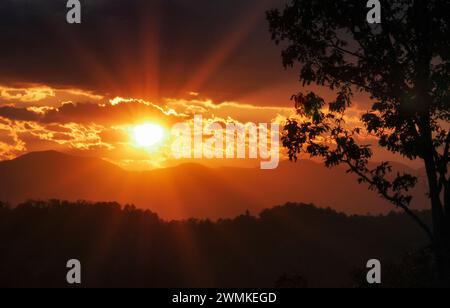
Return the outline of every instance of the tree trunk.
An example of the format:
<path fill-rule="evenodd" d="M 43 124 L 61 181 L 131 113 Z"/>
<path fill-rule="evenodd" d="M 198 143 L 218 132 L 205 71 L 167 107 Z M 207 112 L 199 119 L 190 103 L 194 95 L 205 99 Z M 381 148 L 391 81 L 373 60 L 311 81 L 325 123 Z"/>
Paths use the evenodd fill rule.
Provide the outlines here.
<path fill-rule="evenodd" d="M 444 200 L 441 200 L 441 195 L 439 185 L 437 165 L 434 156 L 433 139 L 430 124 L 429 114 L 421 117 L 421 132 L 423 148 L 423 159 L 425 164 L 429 189 L 429 196 L 431 201 L 431 205 L 433 226 L 433 244 L 434 262 L 436 274 L 436 279 L 439 286 L 450 286 L 450 233 L 448 221 L 444 210 L 448 204 L 444 204 L 448 201 L 448 197 L 444 195 Z M 447 190 L 444 194 L 448 193 L 448 188 Z"/>
<path fill-rule="evenodd" d="M 450 208 L 450 182 L 446 182 L 444 188 L 444 209 L 446 209 L 445 214 L 445 221 L 443 241 L 444 241 L 443 246 L 444 250 L 443 254 L 444 260 L 444 284 L 446 287 L 450 287 L 450 213 L 446 210 Z"/>
<path fill-rule="evenodd" d="M 447 224 L 448 228 L 450 229 L 450 181 L 446 181 L 444 188 L 444 208 L 447 221 Z"/>
<path fill-rule="evenodd" d="M 436 282 L 438 287 L 450 287 L 450 240 L 448 232 L 444 232 L 440 235 L 435 237 L 435 242 L 433 246 L 434 262 L 436 270 Z"/>
<path fill-rule="evenodd" d="M 442 204 L 437 177 L 437 173 L 436 166 L 432 157 L 426 155 L 425 160 L 424 158 L 426 168 L 429 187 L 429 191 L 432 208 L 433 231 L 434 239 L 433 245 L 434 263 L 435 267 L 437 284 L 441 287 L 450 287 L 450 227 L 444 210 L 448 205 L 449 198 L 447 195 L 449 191 L 447 185 L 444 198 L 445 205 Z"/>

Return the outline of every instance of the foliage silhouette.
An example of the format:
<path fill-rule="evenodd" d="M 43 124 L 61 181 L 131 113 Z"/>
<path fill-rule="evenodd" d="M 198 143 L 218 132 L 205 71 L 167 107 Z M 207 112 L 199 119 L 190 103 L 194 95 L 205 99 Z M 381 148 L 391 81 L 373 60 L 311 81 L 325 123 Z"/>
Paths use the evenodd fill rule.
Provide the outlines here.
<path fill-rule="evenodd" d="M 387 262 L 396 260 L 404 254 L 421 248 L 426 245 L 426 238 L 409 220 L 404 214 L 392 213 L 386 216 L 347 216 L 330 209 L 319 209 L 311 205 L 291 204 L 263 211 L 259 217 L 244 215 L 235 218 L 213 222 L 207 220 L 163 221 L 154 213 L 137 209 L 129 204 L 122 208 L 116 203 L 90 203 L 82 201 L 74 203 L 56 200 L 47 201 L 30 201 L 15 208 L 4 208 L 0 210 L 0 287 L 67 287 L 65 277 L 67 260 L 76 258 L 82 262 L 82 287 L 304 287 L 334 287 L 355 285 L 350 272 L 365 265 L 367 260 L 376 256 Z M 428 212 L 416 213 L 422 219 L 428 221 L 430 216 Z"/>
<path fill-rule="evenodd" d="M 371 25 L 366 22 L 366 5 L 349 0 L 338 1 L 322 0 L 290 0 L 283 12 L 275 9 L 267 13 L 273 39 L 276 43 L 285 45 L 282 55 L 284 66 L 292 66 L 297 63 L 301 64 L 300 79 L 304 85 L 314 84 L 327 87 L 337 94 L 336 100 L 326 106 L 325 101 L 314 93 L 293 95 L 299 117 L 287 120 L 282 139 L 292 161 L 303 152 L 315 157 L 322 157 L 329 168 L 345 163 L 348 167 L 348 172 L 358 174 L 360 183 L 368 184 L 369 188 L 405 212 L 425 231 L 433 245 L 437 278 L 444 285 L 450 286 L 450 177 L 449 173 L 450 149 L 450 40 L 449 36 L 450 20 L 445 12 L 450 11 L 450 1 L 418 0 L 384 1 L 382 5 L 382 24 Z M 392 174 L 389 162 L 382 162 L 377 168 L 371 168 L 369 164 L 373 156 L 371 145 L 362 143 L 361 138 L 368 135 L 376 138 L 379 146 L 410 160 L 421 160 L 425 166 L 433 220 L 431 228 L 409 209 L 411 198 L 410 191 L 417 184 L 417 178 L 409 174 Z M 351 127 L 346 122 L 346 116 L 356 91 L 369 94 L 373 103 L 369 111 L 362 116 L 363 127 Z"/>

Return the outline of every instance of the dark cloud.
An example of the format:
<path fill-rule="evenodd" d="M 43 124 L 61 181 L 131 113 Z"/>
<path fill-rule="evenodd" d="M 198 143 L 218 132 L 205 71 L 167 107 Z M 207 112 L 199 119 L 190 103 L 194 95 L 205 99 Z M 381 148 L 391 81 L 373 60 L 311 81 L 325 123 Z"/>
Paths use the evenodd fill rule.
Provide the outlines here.
<path fill-rule="evenodd" d="M 117 95 L 152 98 L 182 95 L 185 90 L 198 91 L 217 99 L 233 99 L 292 78 L 292 74 L 286 74 L 282 68 L 278 48 L 271 42 L 265 17 L 265 10 L 281 4 L 286 0 L 109 0 L 83 1 L 82 25 L 70 25 L 65 22 L 66 0 L 1 0 L 0 5 L 0 68 L 1 72 L 0 83 L 40 83 L 56 86 L 72 86 Z"/>
<path fill-rule="evenodd" d="M 24 121 L 35 121 L 39 120 L 39 115 L 26 109 L 22 108 L 18 108 L 11 106 L 2 106 L 4 107 L 0 107 L 0 117 L 1 117 L 13 120 Z"/>
<path fill-rule="evenodd" d="M 19 121 L 37 122 L 44 124 L 61 124 L 70 123 L 108 125 L 130 124 L 137 123 L 147 120 L 155 121 L 164 124 L 171 124 L 182 120 L 184 118 L 175 114 L 171 114 L 158 106 L 149 103 L 138 101 L 121 102 L 116 105 L 108 104 L 102 105 L 91 103 L 67 103 L 58 108 L 48 110 L 43 113 L 37 113 L 29 109 L 9 106 L 4 107 L 0 107 L 0 117 L 12 120 Z M 52 126 L 56 130 L 62 129 L 56 125 Z"/>

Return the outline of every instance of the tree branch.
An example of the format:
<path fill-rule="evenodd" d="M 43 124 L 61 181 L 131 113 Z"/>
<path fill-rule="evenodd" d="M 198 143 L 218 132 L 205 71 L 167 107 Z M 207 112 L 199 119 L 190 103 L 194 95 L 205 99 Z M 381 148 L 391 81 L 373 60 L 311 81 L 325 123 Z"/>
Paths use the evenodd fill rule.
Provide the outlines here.
<path fill-rule="evenodd" d="M 399 202 L 396 198 L 391 196 L 385 191 L 378 190 L 378 193 L 384 197 L 384 198 L 392 203 L 398 207 L 399 207 L 408 215 L 425 231 L 429 238 L 432 243 L 434 239 L 433 233 L 430 228 L 410 209 L 406 205 Z M 365 174 L 362 172 L 348 160 L 343 160 L 351 169 L 355 173 L 365 180 L 368 184 L 375 185 L 377 184 Z"/>
<path fill-rule="evenodd" d="M 329 44 L 328 47 L 334 48 L 340 51 L 349 55 L 351 55 L 358 58 L 362 60 L 366 59 L 365 58 L 363 55 L 350 51 L 338 46 L 336 43 L 331 43 L 333 44 Z"/>

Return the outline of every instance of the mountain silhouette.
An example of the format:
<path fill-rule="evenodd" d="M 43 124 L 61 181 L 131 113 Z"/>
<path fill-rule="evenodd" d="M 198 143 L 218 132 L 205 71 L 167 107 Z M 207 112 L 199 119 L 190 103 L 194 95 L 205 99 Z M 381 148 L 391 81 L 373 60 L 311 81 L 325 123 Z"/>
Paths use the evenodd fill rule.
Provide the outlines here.
<path fill-rule="evenodd" d="M 350 216 L 328 209 L 318 209 L 312 205 L 298 204 L 288 204 L 262 211 L 258 216 L 245 215 L 213 222 L 207 220 L 163 221 L 154 213 L 112 203 L 69 202 L 57 200 L 24 202 L 14 209 L 0 206 L 0 241 L 2 248 L 0 259 L 0 287 L 68 287 L 65 279 L 67 258 L 74 256 L 83 263 L 82 288 L 112 287 L 139 288 L 157 287 L 182 288 L 247 288 L 368 287 L 366 261 L 375 257 L 383 263 L 383 287 L 430 287 L 432 280 L 426 269 L 431 264 L 427 246 L 428 241 L 422 230 L 412 223 L 406 214 L 392 213 L 385 216 Z M 431 218 L 430 211 L 416 212 L 423 220 L 429 223 Z"/>
<path fill-rule="evenodd" d="M 321 207 L 328 207 L 350 214 L 374 214 L 385 213 L 393 209 L 392 205 L 380 199 L 375 193 L 368 190 L 366 186 L 358 184 L 354 176 L 345 173 L 345 168 L 327 169 L 314 161 L 304 160 L 297 163 L 283 162 L 277 170 L 266 170 L 239 168 L 210 168 L 195 164 L 186 164 L 175 167 L 142 172 L 126 171 L 115 165 L 101 159 L 72 156 L 53 151 L 30 153 L 10 161 L 0 162 L 0 200 L 8 202 L 14 205 L 29 199 L 51 199 L 105 201 L 115 201 L 124 204 L 133 204 L 141 208 L 148 209 L 167 219 L 207 218 L 211 219 L 230 218 L 249 211 L 256 214 L 264 209 L 289 202 L 309 202 Z M 414 193 L 415 197 L 412 205 L 413 209 L 422 209 L 421 205 L 426 204 L 425 185 L 421 182 Z M 395 169 L 408 171 L 416 175 L 420 172 L 396 163 Z"/>

